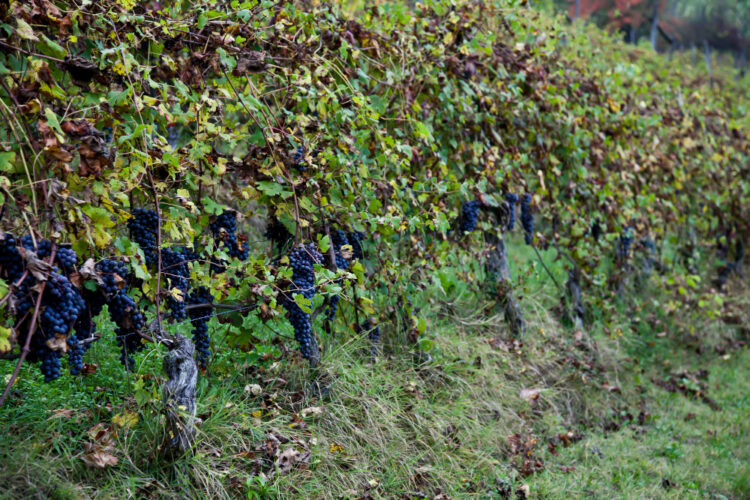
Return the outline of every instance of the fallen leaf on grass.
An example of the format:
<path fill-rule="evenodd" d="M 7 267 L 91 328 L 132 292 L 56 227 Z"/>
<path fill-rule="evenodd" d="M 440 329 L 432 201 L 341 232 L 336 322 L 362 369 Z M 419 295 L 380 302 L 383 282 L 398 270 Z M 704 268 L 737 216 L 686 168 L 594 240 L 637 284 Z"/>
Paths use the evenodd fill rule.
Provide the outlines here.
<path fill-rule="evenodd" d="M 244 389 L 245 391 L 250 393 L 255 396 L 256 396 L 262 393 L 262 389 L 260 385 L 256 384 L 252 384 L 250 385 L 246 385 Z"/>
<path fill-rule="evenodd" d="M 330 453 L 335 454 L 340 452 L 344 452 L 344 448 L 342 446 L 335 443 L 334 443 L 330 445 L 329 451 Z"/>
<path fill-rule="evenodd" d="M 109 428 L 100 423 L 88 430 L 87 434 L 93 440 L 84 444 L 84 454 L 81 459 L 89 466 L 100 468 L 104 468 L 107 466 L 115 466 L 118 462 L 118 458 L 113 455 L 114 447 L 112 440 L 112 436 Z"/>
<path fill-rule="evenodd" d="M 540 395 L 541 391 L 540 389 L 528 389 L 521 389 L 519 396 L 524 399 L 530 402 L 534 400 L 538 399 L 539 395 Z"/>
<path fill-rule="evenodd" d="M 323 411 L 321 407 L 310 407 L 302 410 L 301 413 L 303 417 L 312 416 L 317 416 L 322 415 Z"/>
<path fill-rule="evenodd" d="M 138 421 L 138 417 L 137 413 L 125 411 L 121 414 L 115 415 L 112 419 L 113 423 L 123 428 L 130 428 L 134 426 Z"/>
<path fill-rule="evenodd" d="M 71 409 L 61 408 L 59 409 L 53 410 L 53 414 L 51 418 L 61 418 L 70 419 L 75 414 L 75 410 Z"/>
<path fill-rule="evenodd" d="M 275 462 L 280 474 L 284 474 L 290 471 L 295 466 L 305 465 L 309 462 L 311 454 L 309 451 L 301 452 L 293 448 L 288 448 L 281 453 Z"/>
<path fill-rule="evenodd" d="M 99 468 L 104 468 L 108 466 L 115 466 L 118 462 L 118 458 L 102 448 L 97 447 L 88 443 L 85 445 L 86 453 L 82 458 L 87 465 Z"/>

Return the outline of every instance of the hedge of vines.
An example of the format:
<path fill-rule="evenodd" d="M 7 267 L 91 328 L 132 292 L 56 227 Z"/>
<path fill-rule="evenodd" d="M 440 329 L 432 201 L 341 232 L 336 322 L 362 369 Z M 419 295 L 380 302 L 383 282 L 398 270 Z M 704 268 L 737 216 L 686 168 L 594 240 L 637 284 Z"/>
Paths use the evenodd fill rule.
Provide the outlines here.
<path fill-rule="evenodd" d="M 0 164 L 2 316 L 1 351 L 26 345 L 49 381 L 61 375 L 59 358 L 67 352 L 72 373 L 82 372 L 86 346 L 98 336 L 95 320 L 107 306 L 126 365 L 142 344 L 173 324 L 191 321 L 200 365 L 211 362 L 209 317 L 221 307 L 248 320 L 232 327 L 236 343 L 252 343 L 252 325 L 291 323 L 302 356 L 317 362 L 321 325 L 334 320 L 341 305 L 354 308 L 359 330 L 377 338 L 382 324 L 410 314 L 409 294 L 456 252 L 481 253 L 482 241 L 462 234 L 477 228 L 502 233 L 520 225 L 530 245 L 555 248 L 582 277 L 585 292 L 606 299 L 605 282 L 616 288 L 626 277 L 636 248 L 647 249 L 657 262 L 666 244 L 682 255 L 664 282 L 685 305 L 703 298 L 683 286 L 703 248 L 718 249 L 725 275 L 740 260 L 749 231 L 748 187 L 747 90 L 727 79 L 689 82 L 645 52 L 631 65 L 623 48 L 597 33 L 602 53 L 582 53 L 581 34 L 563 37 L 564 28 L 548 24 L 513 0 L 426 0 L 412 10 L 401 2 L 384 2 L 346 20 L 327 1 L 218 1 L 165 2 L 32 0 L 3 6 L 0 36 Z M 385 297 L 401 314 L 375 310 Z M 482 217 L 485 211 L 504 212 L 503 219 Z M 414 320 L 414 341 L 423 328 Z M 265 221 L 260 232 L 250 221 Z"/>

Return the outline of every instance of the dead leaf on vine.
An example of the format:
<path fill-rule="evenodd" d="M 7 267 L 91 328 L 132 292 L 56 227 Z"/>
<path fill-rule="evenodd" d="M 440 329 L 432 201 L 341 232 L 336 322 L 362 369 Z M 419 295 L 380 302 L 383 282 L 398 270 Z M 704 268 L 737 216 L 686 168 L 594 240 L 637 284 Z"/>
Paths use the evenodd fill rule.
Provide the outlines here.
<path fill-rule="evenodd" d="M 79 283 L 81 279 L 85 280 L 93 280 L 100 286 L 104 285 L 103 280 L 98 272 L 95 267 L 95 262 L 93 258 L 88 258 L 84 263 L 78 271 L 78 273 L 73 273 L 80 275 L 75 278 Z M 81 285 L 80 284 L 74 282 L 80 289 Z M 118 287 L 120 286 L 115 277 L 115 282 L 118 283 Z M 71 281 L 73 281 L 73 277 L 71 277 Z"/>
<path fill-rule="evenodd" d="M 47 346 L 50 350 L 65 353 L 68 351 L 67 336 L 56 333 L 54 337 L 47 340 L 46 343 Z"/>
<path fill-rule="evenodd" d="M 52 266 L 43 260 L 38 258 L 35 252 L 27 249 L 23 247 L 19 247 L 18 250 L 22 257 L 25 261 L 27 269 L 37 281 L 46 281 L 48 273 L 52 271 Z"/>

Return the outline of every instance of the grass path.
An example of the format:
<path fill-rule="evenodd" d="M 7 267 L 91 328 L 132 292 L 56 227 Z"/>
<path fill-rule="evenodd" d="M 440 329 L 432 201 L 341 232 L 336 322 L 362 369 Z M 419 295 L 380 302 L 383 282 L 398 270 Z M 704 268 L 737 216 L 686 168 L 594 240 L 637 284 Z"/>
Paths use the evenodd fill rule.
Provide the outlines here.
<path fill-rule="evenodd" d="M 721 408 L 713 411 L 706 403 L 679 393 L 672 393 L 647 381 L 644 387 L 645 412 L 651 413 L 643 425 L 639 425 L 636 417 L 617 432 L 593 434 L 578 444 L 559 451 L 544 472 L 530 478 L 529 485 L 533 498 L 673 498 L 677 499 L 698 498 L 750 498 L 750 351 L 743 349 L 712 360 L 704 366 L 709 371 L 707 392 Z M 571 472 L 563 472 L 563 465 Z M 688 387 L 693 382 L 686 379 Z"/>

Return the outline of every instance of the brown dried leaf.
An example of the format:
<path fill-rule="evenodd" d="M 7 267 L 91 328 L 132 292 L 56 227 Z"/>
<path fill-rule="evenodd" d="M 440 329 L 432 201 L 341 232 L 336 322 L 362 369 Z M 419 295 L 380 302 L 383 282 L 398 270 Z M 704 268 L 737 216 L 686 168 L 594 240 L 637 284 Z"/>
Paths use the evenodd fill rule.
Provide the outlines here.
<path fill-rule="evenodd" d="M 119 459 L 113 455 L 114 449 L 110 429 L 100 422 L 86 432 L 92 441 L 85 443 L 84 448 L 85 452 L 81 459 L 88 465 L 99 468 L 116 465 Z"/>
<path fill-rule="evenodd" d="M 75 414 L 75 410 L 71 409 L 63 408 L 58 408 L 60 409 L 53 410 L 53 414 L 51 418 L 59 418 L 70 419 Z"/>
<path fill-rule="evenodd" d="M 278 468 L 281 475 L 290 471 L 297 461 L 300 455 L 299 451 L 293 448 L 289 448 L 281 452 L 276 461 L 276 465 Z"/>
<path fill-rule="evenodd" d="M 118 462 L 118 458 L 110 453 L 108 450 L 102 447 L 86 443 L 84 447 L 87 452 L 82 456 L 82 460 L 88 465 L 93 467 L 102 468 L 109 466 L 115 466 Z"/>
<path fill-rule="evenodd" d="M 36 280 L 41 282 L 47 280 L 47 276 L 52 270 L 52 266 L 43 260 L 39 259 L 34 251 L 28 250 L 23 247 L 19 247 L 18 250 L 25 262 L 27 270 L 33 275 Z"/>
<path fill-rule="evenodd" d="M 56 334 L 53 338 L 47 340 L 46 343 L 47 346 L 50 350 L 64 353 L 68 352 L 67 335 Z"/>

